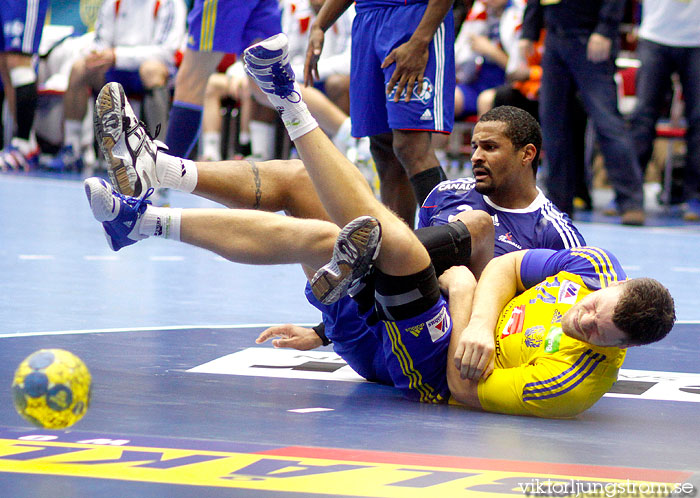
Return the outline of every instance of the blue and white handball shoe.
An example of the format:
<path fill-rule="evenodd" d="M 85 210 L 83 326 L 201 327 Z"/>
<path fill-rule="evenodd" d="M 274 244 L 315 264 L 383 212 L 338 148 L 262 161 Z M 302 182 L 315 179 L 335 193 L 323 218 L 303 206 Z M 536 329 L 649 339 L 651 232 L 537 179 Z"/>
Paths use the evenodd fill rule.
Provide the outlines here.
<path fill-rule="evenodd" d="M 352 289 L 360 284 L 362 279 L 371 269 L 381 247 L 381 226 L 376 218 L 369 216 L 361 216 L 348 223 L 341 231 L 336 241 L 331 261 L 317 271 L 310 282 L 311 288 L 314 295 L 320 302 L 327 305 L 335 302 L 346 295 L 352 293 Z"/>
<path fill-rule="evenodd" d="M 102 223 L 109 246 L 112 250 L 117 251 L 147 237 L 138 233 L 142 216 L 151 202 L 148 198 L 153 192 L 153 188 L 149 188 L 142 198 L 129 197 L 119 193 L 108 183 L 104 179 L 93 177 L 85 180 L 84 185 L 86 194 L 95 219 Z"/>
<path fill-rule="evenodd" d="M 243 57 L 246 70 L 256 82 L 263 92 L 269 95 L 274 95 L 290 102 L 301 102 L 301 92 L 295 81 L 295 75 L 290 63 L 288 51 L 288 38 L 284 33 L 280 33 L 251 46 L 246 49 Z"/>
<path fill-rule="evenodd" d="M 102 153 L 108 164 L 108 174 L 114 188 L 123 195 L 142 197 L 148 190 L 160 187 L 155 170 L 156 153 L 160 150 L 167 150 L 165 144 L 152 138 L 144 124 L 138 120 L 126 97 L 123 87 L 118 82 L 108 82 L 101 90 L 96 100 L 93 117 L 95 135 Z"/>

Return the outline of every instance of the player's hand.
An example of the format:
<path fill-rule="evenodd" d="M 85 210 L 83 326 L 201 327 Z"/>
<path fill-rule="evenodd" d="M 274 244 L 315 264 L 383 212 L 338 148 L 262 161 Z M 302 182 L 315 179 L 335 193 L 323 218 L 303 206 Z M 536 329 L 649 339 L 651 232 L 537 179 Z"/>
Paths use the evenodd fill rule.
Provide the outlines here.
<path fill-rule="evenodd" d="M 438 278 L 439 287 L 442 294 L 449 298 L 451 290 L 460 289 L 468 288 L 472 293 L 477 283 L 472 272 L 465 266 L 453 266 L 444 271 Z"/>
<path fill-rule="evenodd" d="M 487 56 L 491 54 L 496 48 L 494 44 L 490 41 L 488 37 L 481 35 L 472 34 L 469 38 L 469 42 L 471 47 L 474 52 L 478 54 L 483 56 Z"/>
<path fill-rule="evenodd" d="M 460 371 L 460 378 L 476 381 L 481 378 L 486 379 L 493 372 L 494 366 L 493 358 L 495 347 L 495 343 L 493 335 L 493 331 L 475 324 L 471 324 L 462 331 L 453 359 L 455 367 Z"/>
<path fill-rule="evenodd" d="M 272 338 L 272 345 L 276 348 L 291 348 L 304 351 L 314 349 L 322 345 L 322 340 L 313 329 L 290 324 L 283 324 L 285 325 L 274 326 L 267 329 L 261 333 L 255 341 L 257 344 L 261 344 Z"/>
<path fill-rule="evenodd" d="M 93 51 L 88 54 L 86 58 L 86 69 L 93 71 L 99 71 L 106 70 L 112 67 L 116 61 L 116 57 L 114 49 L 104 49 L 106 50 Z"/>
<path fill-rule="evenodd" d="M 318 69 L 317 65 L 323 48 L 325 36 L 324 31 L 314 24 L 311 28 L 310 31 L 304 68 L 304 82 L 305 86 L 309 86 L 313 85 L 314 81 L 319 79 Z"/>
<path fill-rule="evenodd" d="M 611 52 L 612 44 L 612 40 L 604 36 L 597 33 L 592 33 L 588 39 L 587 48 L 587 59 L 592 62 L 596 63 L 605 61 L 609 59 Z"/>
<path fill-rule="evenodd" d="M 423 79 L 429 56 L 428 48 L 425 44 L 410 40 L 392 50 L 382 63 L 381 68 L 384 69 L 395 63 L 396 67 L 387 86 L 386 91 L 388 96 L 396 86 L 393 102 L 398 102 L 403 91 L 406 90 L 405 102 L 409 102 L 413 93 L 414 86 L 417 84 L 419 91 L 422 87 Z"/>

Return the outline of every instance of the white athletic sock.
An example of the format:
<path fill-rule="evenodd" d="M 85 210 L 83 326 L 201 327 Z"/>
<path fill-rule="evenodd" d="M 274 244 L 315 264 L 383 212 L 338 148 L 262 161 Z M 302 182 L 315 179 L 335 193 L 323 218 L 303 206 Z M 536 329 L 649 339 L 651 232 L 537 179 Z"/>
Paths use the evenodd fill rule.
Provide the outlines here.
<path fill-rule="evenodd" d="M 201 135 L 201 156 L 208 161 L 221 161 L 221 136 L 220 132 L 203 132 Z"/>
<path fill-rule="evenodd" d="M 351 134 L 351 121 L 349 116 L 341 125 L 333 137 L 332 141 L 337 148 L 344 154 L 350 147 L 354 145 L 354 140 Z"/>
<path fill-rule="evenodd" d="M 182 212 L 182 208 L 166 208 L 149 205 L 140 220 L 139 233 L 141 235 L 160 237 L 173 240 L 180 241 L 180 231 Z"/>
<path fill-rule="evenodd" d="M 196 164 L 191 160 L 171 156 L 161 150 L 159 150 L 156 156 L 156 177 L 160 183 L 160 187 L 167 188 L 171 188 L 185 192 L 190 193 L 196 188 L 198 175 Z"/>
<path fill-rule="evenodd" d="M 250 135 L 251 153 L 256 159 L 263 160 L 267 160 L 272 159 L 275 142 L 275 132 L 276 134 L 275 124 L 261 121 L 252 121 L 249 123 Z"/>
<path fill-rule="evenodd" d="M 71 146 L 75 155 L 79 155 L 81 150 L 81 143 L 83 127 L 83 121 L 66 119 L 64 123 L 64 145 Z"/>
<path fill-rule="evenodd" d="M 268 99 L 279 113 L 291 139 L 294 140 L 308 133 L 319 126 L 315 119 L 311 114 L 301 97 L 301 90 L 298 83 L 294 82 L 294 91 L 291 95 L 284 99 L 272 94 L 266 94 Z"/>

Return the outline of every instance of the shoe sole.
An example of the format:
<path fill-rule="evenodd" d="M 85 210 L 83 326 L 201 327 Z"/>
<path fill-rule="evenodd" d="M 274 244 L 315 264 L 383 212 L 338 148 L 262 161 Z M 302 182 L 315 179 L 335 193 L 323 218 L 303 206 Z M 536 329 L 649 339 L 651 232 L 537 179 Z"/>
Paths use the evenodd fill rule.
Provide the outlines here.
<path fill-rule="evenodd" d="M 119 83 L 108 83 L 101 90 L 96 101 L 94 116 L 94 127 L 97 140 L 103 155 L 108 163 L 108 174 L 111 182 L 117 191 L 125 195 L 136 196 L 136 191 L 129 178 L 128 168 L 122 159 L 114 156 L 112 152 L 123 132 L 123 111 L 126 99 L 123 89 Z"/>
<path fill-rule="evenodd" d="M 352 282 L 368 272 L 377 256 L 381 245 L 381 227 L 375 218 L 368 216 L 363 216 L 352 221 L 342 229 L 334 248 L 332 260 L 316 272 L 310 283 L 313 294 L 320 302 L 327 305 L 335 302 L 345 295 Z M 348 258 L 345 241 L 350 245 L 350 250 L 357 253 Z"/>
<path fill-rule="evenodd" d="M 283 59 L 288 55 L 285 49 L 288 45 L 288 38 L 284 33 L 280 33 L 247 48 L 244 52 L 244 58 L 248 64 L 252 64 L 257 67 L 263 68 Z M 271 53 L 281 52 L 274 55 Z"/>

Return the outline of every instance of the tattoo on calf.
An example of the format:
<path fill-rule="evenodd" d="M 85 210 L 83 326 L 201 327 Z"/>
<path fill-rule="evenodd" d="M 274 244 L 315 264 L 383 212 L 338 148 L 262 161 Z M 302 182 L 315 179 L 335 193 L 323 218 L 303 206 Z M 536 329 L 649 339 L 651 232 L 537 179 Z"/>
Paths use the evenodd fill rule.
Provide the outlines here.
<path fill-rule="evenodd" d="M 260 207 L 262 193 L 261 186 L 261 180 L 260 178 L 259 169 L 254 161 L 248 161 L 251 165 L 254 177 L 255 187 L 255 201 L 253 209 L 259 209 Z"/>

